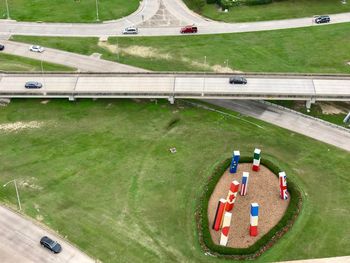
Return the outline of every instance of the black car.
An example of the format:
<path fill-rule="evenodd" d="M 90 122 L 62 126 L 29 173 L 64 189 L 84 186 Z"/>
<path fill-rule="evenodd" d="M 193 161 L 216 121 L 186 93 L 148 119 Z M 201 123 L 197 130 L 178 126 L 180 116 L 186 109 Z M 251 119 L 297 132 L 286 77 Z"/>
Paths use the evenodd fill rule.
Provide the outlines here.
<path fill-rule="evenodd" d="M 0 51 L 4 50 L 5 46 L 1 44 L 0 45 Z"/>
<path fill-rule="evenodd" d="M 42 83 L 34 81 L 30 81 L 25 83 L 25 88 L 30 89 L 38 89 L 42 88 Z"/>
<path fill-rule="evenodd" d="M 235 77 L 230 77 L 229 82 L 231 84 L 247 84 L 247 80 L 243 77 L 239 76 L 233 76 Z"/>
<path fill-rule="evenodd" d="M 317 16 L 315 19 L 315 23 L 319 24 L 322 23 L 329 23 L 330 21 L 330 17 L 328 15 L 325 15 L 321 16 Z"/>
<path fill-rule="evenodd" d="M 62 248 L 60 244 L 46 236 L 45 236 L 41 238 L 40 242 L 41 246 L 43 246 L 47 248 L 51 251 L 55 253 L 58 253 L 62 251 Z"/>

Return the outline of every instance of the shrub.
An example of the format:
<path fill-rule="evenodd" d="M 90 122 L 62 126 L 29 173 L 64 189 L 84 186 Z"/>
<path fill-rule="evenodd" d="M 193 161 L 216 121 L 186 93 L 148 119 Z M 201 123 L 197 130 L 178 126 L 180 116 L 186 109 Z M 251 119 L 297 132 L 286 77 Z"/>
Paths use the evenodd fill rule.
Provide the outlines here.
<path fill-rule="evenodd" d="M 200 197 L 199 204 L 196 213 L 196 217 L 199 239 L 200 244 L 205 251 L 220 257 L 239 259 L 252 259 L 258 257 L 269 248 L 291 228 L 301 208 L 302 202 L 301 194 L 297 186 L 289 176 L 288 181 L 288 189 L 290 201 L 288 208 L 280 221 L 267 233 L 251 246 L 247 248 L 235 248 L 225 247 L 214 244 L 210 235 L 208 217 L 207 215 L 209 199 L 216 185 L 230 164 L 231 160 L 230 158 L 223 161 L 217 166 L 215 168 L 207 183 L 204 187 L 202 196 Z M 278 166 L 274 164 L 271 160 L 265 158 L 261 160 L 261 164 L 269 168 L 277 177 L 280 170 Z M 253 157 L 241 156 L 240 163 L 252 163 Z"/>

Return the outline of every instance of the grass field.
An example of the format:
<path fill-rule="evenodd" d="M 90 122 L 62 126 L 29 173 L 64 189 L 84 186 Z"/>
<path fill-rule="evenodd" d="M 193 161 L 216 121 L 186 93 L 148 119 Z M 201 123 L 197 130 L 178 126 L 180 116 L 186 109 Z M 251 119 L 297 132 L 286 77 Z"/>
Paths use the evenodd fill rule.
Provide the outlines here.
<path fill-rule="evenodd" d="M 31 1 L 25 0 L 8 0 L 10 18 L 20 21 L 33 21 L 56 22 L 96 22 L 96 0 L 56 0 L 52 1 L 40 0 Z M 99 17 L 100 21 L 117 19 L 130 14 L 138 8 L 139 4 L 139 0 L 130 0 L 126 1 L 122 0 L 112 0 L 102 1 L 98 1 L 99 13 Z M 7 16 L 5 1 L 2 1 L 0 5 L 0 18 L 5 19 Z"/>
<path fill-rule="evenodd" d="M 262 158 L 268 155 L 293 178 L 303 190 L 304 204 L 301 214 L 293 228 L 276 245 L 260 258 L 259 262 L 348 255 L 350 244 L 350 216 L 348 212 L 350 198 L 348 172 L 350 168 L 349 153 L 305 137 L 250 118 L 252 124 L 238 118 L 224 116 L 217 113 L 196 108 L 182 103 L 171 105 L 164 101 L 155 102 L 122 100 L 80 100 L 74 103 L 63 100 L 52 100 L 44 106 L 39 100 L 13 100 L 9 106 L 0 108 L 0 124 L 35 121 L 41 123 L 41 128 L 10 132 L 1 130 L 0 143 L 0 185 L 14 178 L 18 179 L 23 211 L 34 218 L 42 221 L 91 255 L 105 262 L 223 262 L 204 254 L 198 245 L 194 213 L 202 187 L 217 163 L 231 155 L 233 149 L 239 149 L 242 154 L 251 154 L 254 147 L 262 147 Z M 16 207 L 16 196 L 13 188 L 7 187 L 0 191 L 0 200 Z M 172 155 L 169 151 L 169 147 L 176 147 L 177 153 Z M 263 126 L 259 129 L 254 123 Z"/>
<path fill-rule="evenodd" d="M 207 4 L 199 11 L 195 4 L 194 5 L 195 0 L 184 0 L 188 7 L 204 16 L 214 20 L 229 22 L 239 22 L 256 21 L 273 20 L 306 17 L 311 17 L 315 15 L 348 12 L 350 11 L 350 3 L 342 4 L 341 1 L 329 0 L 292 0 L 276 1 L 270 4 L 262 5 L 248 6 L 242 5 L 233 7 L 226 13 L 221 11 L 217 5 L 213 4 Z"/>
<path fill-rule="evenodd" d="M 60 38 L 21 36 L 14 36 L 12 40 L 30 43 L 36 43 L 41 45 L 89 55 L 95 52 L 103 54 L 103 58 L 155 71 L 226 71 L 225 61 L 228 60 L 229 69 L 247 72 L 273 72 L 350 73 L 350 56 L 350 33 L 350 23 L 333 25 L 317 26 L 306 28 L 233 34 L 166 37 L 145 37 L 109 38 L 109 44 L 120 46 L 119 61 L 117 54 L 113 54 L 109 50 L 99 47 L 97 38 Z"/>
<path fill-rule="evenodd" d="M 40 71 L 42 70 L 40 61 L 23 57 L 12 55 L 1 53 L 0 54 L 0 71 Z M 50 63 L 43 62 L 42 66 L 45 71 L 71 71 L 75 70 L 75 69 L 61 65 Z"/>

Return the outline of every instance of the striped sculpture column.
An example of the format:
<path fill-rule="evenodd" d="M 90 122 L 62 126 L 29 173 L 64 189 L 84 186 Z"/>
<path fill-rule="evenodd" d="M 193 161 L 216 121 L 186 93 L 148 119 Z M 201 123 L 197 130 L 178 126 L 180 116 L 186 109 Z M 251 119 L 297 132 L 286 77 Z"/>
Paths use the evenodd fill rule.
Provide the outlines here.
<path fill-rule="evenodd" d="M 281 199 L 285 200 L 288 199 L 287 184 L 286 177 L 287 179 L 286 173 L 284 172 L 279 172 L 279 179 L 280 191 L 280 195 Z"/>
<path fill-rule="evenodd" d="M 218 204 L 214 220 L 213 227 L 214 230 L 217 231 L 219 230 L 222 220 L 225 209 L 226 201 L 225 199 L 221 198 L 218 203 Z"/>
<path fill-rule="evenodd" d="M 232 180 L 230 187 L 226 201 L 225 211 L 231 211 L 233 209 L 234 205 L 234 203 L 236 199 L 239 189 L 239 185 L 240 185 L 238 181 L 234 180 L 233 182 Z"/>
<path fill-rule="evenodd" d="M 240 195 L 243 196 L 245 196 L 247 192 L 248 182 L 249 176 L 249 172 L 243 172 L 242 180 L 241 185 Z"/>
<path fill-rule="evenodd" d="M 253 165 L 252 170 L 255 171 L 259 171 L 260 165 L 261 154 L 261 150 L 257 148 L 255 148 L 254 153 L 253 161 Z"/>
<path fill-rule="evenodd" d="M 225 212 L 224 217 L 222 229 L 220 240 L 220 245 L 225 246 L 227 245 L 228 241 L 228 236 L 230 228 L 231 221 L 232 215 L 233 214 L 229 212 Z"/>
<path fill-rule="evenodd" d="M 240 152 L 238 151 L 234 151 L 230 167 L 230 173 L 236 173 L 238 168 L 238 165 L 240 157 Z"/>
<path fill-rule="evenodd" d="M 250 220 L 250 236 L 257 236 L 258 234 L 258 217 L 259 207 L 258 203 L 251 203 Z"/>

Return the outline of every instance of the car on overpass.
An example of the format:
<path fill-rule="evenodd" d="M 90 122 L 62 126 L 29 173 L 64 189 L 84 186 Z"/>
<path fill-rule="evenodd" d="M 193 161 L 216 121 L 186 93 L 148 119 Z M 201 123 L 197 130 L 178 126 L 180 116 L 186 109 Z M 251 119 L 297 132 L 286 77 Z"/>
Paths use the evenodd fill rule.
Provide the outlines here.
<path fill-rule="evenodd" d="M 54 253 L 59 253 L 63 250 L 62 249 L 61 245 L 57 242 L 46 236 L 45 236 L 41 238 L 40 242 L 41 246 L 42 246 L 48 249 Z"/>
<path fill-rule="evenodd" d="M 25 83 L 25 88 L 30 89 L 38 89 L 42 88 L 42 83 L 34 81 L 29 81 Z"/>
<path fill-rule="evenodd" d="M 247 84 L 247 80 L 244 77 L 240 76 L 234 76 L 229 78 L 229 83 L 232 84 Z"/>
<path fill-rule="evenodd" d="M 196 33 L 198 32 L 198 28 L 196 26 L 192 25 L 187 25 L 189 26 L 186 26 L 182 28 L 181 27 L 180 33 Z"/>
<path fill-rule="evenodd" d="M 33 45 L 29 47 L 29 50 L 33 52 L 35 52 L 42 53 L 44 50 L 45 49 L 41 46 L 37 45 Z"/>

